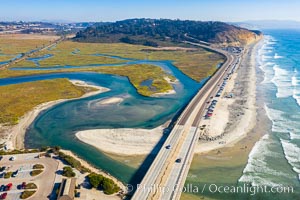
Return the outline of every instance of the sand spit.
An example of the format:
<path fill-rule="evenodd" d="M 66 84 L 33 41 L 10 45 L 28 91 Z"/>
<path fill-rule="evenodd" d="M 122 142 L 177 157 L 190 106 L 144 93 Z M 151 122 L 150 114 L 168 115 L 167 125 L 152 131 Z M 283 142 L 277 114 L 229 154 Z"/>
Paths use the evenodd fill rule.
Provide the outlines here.
<path fill-rule="evenodd" d="M 24 139 L 26 131 L 26 130 L 29 126 L 39 114 L 39 113 L 60 103 L 71 100 L 83 98 L 90 96 L 91 96 L 110 90 L 107 88 L 101 87 L 99 86 L 91 85 L 83 81 L 77 80 L 70 80 L 74 85 L 88 87 L 92 87 L 97 89 L 97 91 L 93 91 L 85 94 L 82 97 L 70 99 L 62 99 L 44 103 L 37 106 L 32 110 L 26 113 L 19 121 L 19 123 L 13 126 L 1 126 L 0 129 L 0 133 L 4 136 L 1 143 L 6 143 L 7 150 L 8 149 L 20 149 L 24 148 Z"/>
<path fill-rule="evenodd" d="M 142 155 L 149 154 L 162 137 L 163 133 L 163 126 L 156 127 L 158 128 L 147 130 L 149 129 L 133 129 L 129 128 L 113 129 L 100 129 L 80 131 L 76 133 L 76 137 L 81 141 L 97 148 L 102 151 L 113 154 L 122 155 Z"/>

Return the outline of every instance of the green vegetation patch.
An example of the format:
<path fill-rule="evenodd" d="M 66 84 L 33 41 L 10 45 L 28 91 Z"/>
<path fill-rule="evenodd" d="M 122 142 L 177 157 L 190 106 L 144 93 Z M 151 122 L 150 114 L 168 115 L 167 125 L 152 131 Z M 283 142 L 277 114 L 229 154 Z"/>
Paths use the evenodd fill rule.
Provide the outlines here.
<path fill-rule="evenodd" d="M 34 170 L 30 172 L 31 177 L 32 176 L 36 176 L 42 173 L 44 171 L 39 169 L 38 170 Z"/>
<path fill-rule="evenodd" d="M 67 166 L 63 168 L 63 172 L 62 175 L 68 177 L 75 177 L 76 174 L 75 173 L 71 167 Z"/>
<path fill-rule="evenodd" d="M 29 190 L 31 191 L 25 190 L 25 192 L 24 190 L 20 196 L 21 199 L 26 199 L 32 196 L 36 191 Z"/>
<path fill-rule="evenodd" d="M 9 155 L 20 154 L 35 153 L 39 152 L 39 150 L 37 149 L 33 149 L 29 150 L 29 149 L 20 150 L 14 149 L 16 150 L 8 151 L 0 150 L 0 155 Z"/>
<path fill-rule="evenodd" d="M 0 62 L 7 61 L 11 60 L 19 54 L 25 53 L 29 51 L 43 46 L 49 44 L 52 39 L 48 39 L 45 37 L 38 37 L 34 38 L 34 36 L 26 35 L 18 35 L 14 34 L 8 35 L 10 34 L 6 35 L 1 35 L 0 38 Z"/>
<path fill-rule="evenodd" d="M 36 106 L 43 103 L 60 99 L 67 99 L 79 97 L 85 94 L 85 88 L 75 86 L 66 79 L 56 79 L 54 80 L 50 80 L 30 82 L 26 83 L 16 84 L 5 86 L 0 86 L 0 123 L 5 123 L 10 125 L 18 123 L 19 118 L 27 112 L 31 110 Z"/>
<path fill-rule="evenodd" d="M 5 179 L 7 179 L 11 177 L 13 173 L 14 172 L 6 172 L 4 176 Z"/>
<path fill-rule="evenodd" d="M 92 173 L 88 175 L 88 179 L 90 183 L 92 186 L 93 187 L 97 189 L 102 189 L 104 193 L 109 195 L 118 192 L 120 189 L 112 180 L 101 175 L 101 174 Z"/>
<path fill-rule="evenodd" d="M 33 167 L 33 169 L 44 169 L 44 165 L 40 164 L 35 164 Z"/>
<path fill-rule="evenodd" d="M 62 152 L 59 152 L 59 157 L 63 160 L 67 162 L 71 167 L 75 168 L 81 172 L 81 173 L 92 172 L 89 169 L 83 166 L 82 166 L 81 162 L 71 156 L 67 155 Z"/>
<path fill-rule="evenodd" d="M 49 50 L 49 49 L 44 50 L 38 53 L 33 54 L 31 57 L 41 57 L 47 54 L 52 54 L 53 56 L 49 58 L 39 61 L 40 67 L 63 66 L 67 65 L 76 66 L 81 66 L 101 64 L 110 64 L 114 63 L 115 64 L 125 62 L 118 59 L 110 58 L 106 56 L 99 56 L 93 55 L 99 53 L 98 49 L 100 45 L 95 43 L 80 43 L 68 41 L 64 41 Z M 16 67 L 34 67 L 35 65 L 32 61 L 24 60 L 13 66 Z"/>
<path fill-rule="evenodd" d="M 25 189 L 37 189 L 37 185 L 34 183 L 27 183 L 25 187 Z"/>
<path fill-rule="evenodd" d="M 41 67 L 58 66 L 71 65 L 80 66 L 84 66 L 96 64 L 102 64 L 123 63 L 126 61 L 102 56 L 95 56 L 92 54 L 101 54 L 124 57 L 124 58 L 156 60 L 167 60 L 174 61 L 175 66 L 179 68 L 184 73 L 196 81 L 200 81 L 208 76 L 213 74 L 217 68 L 217 65 L 224 62 L 225 58 L 221 55 L 201 48 L 181 48 L 177 47 L 157 48 L 150 47 L 139 45 L 135 45 L 119 43 L 83 43 L 66 41 L 59 44 L 54 48 L 50 50 L 45 50 L 33 56 L 39 57 L 48 54 L 53 54 L 54 56 L 46 59 L 39 62 Z M 23 67 L 34 66 L 34 62 L 24 60 L 12 66 L 15 67 Z M 72 71 L 76 71 L 76 69 L 71 69 Z M 74 54 L 71 52 L 77 52 Z"/>
<path fill-rule="evenodd" d="M 26 70 L 23 71 L 19 70 L 14 71 L 5 69 L 0 73 L 0 77 L 4 78 L 5 77 L 10 77 L 23 76 L 37 74 L 42 74 L 62 72 L 96 72 L 117 75 L 124 76 L 128 76 L 129 80 L 141 95 L 150 96 L 154 94 L 168 91 L 173 89 L 171 85 L 165 78 L 167 78 L 174 82 L 175 79 L 176 78 L 167 73 L 159 67 L 157 66 L 145 64 L 137 64 L 135 65 L 127 65 L 123 67 L 100 67 L 78 68 L 74 69 L 70 68 L 69 69 L 53 70 L 42 70 L 40 71 L 36 70 L 32 71 Z M 151 90 L 151 86 L 149 87 L 140 85 L 142 82 L 149 79 L 153 80 L 152 86 L 157 90 Z M 45 89 L 51 89 L 51 87 L 45 87 Z M 0 89 L 1 91 L 1 86 Z"/>

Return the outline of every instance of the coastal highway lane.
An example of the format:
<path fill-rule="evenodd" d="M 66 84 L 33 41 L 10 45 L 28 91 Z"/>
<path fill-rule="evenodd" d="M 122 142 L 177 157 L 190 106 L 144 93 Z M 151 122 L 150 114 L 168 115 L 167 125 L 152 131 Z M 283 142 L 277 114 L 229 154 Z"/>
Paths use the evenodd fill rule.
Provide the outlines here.
<path fill-rule="evenodd" d="M 160 192 L 155 188 L 156 186 L 160 187 L 163 186 L 167 175 L 170 173 L 165 171 L 174 164 L 174 158 L 178 157 L 178 152 L 186 158 L 193 155 L 193 147 L 197 140 L 190 140 L 190 138 L 197 138 L 195 133 L 196 131 L 192 132 L 192 134 L 190 130 L 193 125 L 190 121 L 195 122 L 195 115 L 200 117 L 204 109 L 206 101 L 203 102 L 203 99 L 207 99 L 216 88 L 224 76 L 234 60 L 233 56 L 226 52 L 223 54 L 227 57 L 226 61 L 223 65 L 207 82 L 196 95 L 188 105 L 183 112 L 179 118 L 174 128 L 167 139 L 162 148 L 156 157 L 154 161 L 150 167 L 141 183 L 134 194 L 132 199 L 156 199 Z M 181 148 L 183 145 L 184 147 L 189 144 L 189 151 L 181 151 L 186 148 Z M 171 150 L 165 149 L 165 146 L 171 144 Z M 177 180 L 180 175 L 171 175 Z M 176 126 L 180 126 L 181 130 L 176 129 Z M 195 108 L 198 108 L 200 106 L 200 110 Z M 188 172 L 188 169 L 184 170 Z M 167 151 L 169 153 L 164 153 Z M 179 170 L 174 170 L 177 172 Z"/>
<path fill-rule="evenodd" d="M 194 148 L 197 142 L 199 137 L 199 133 L 197 128 L 206 111 L 206 103 L 203 103 L 198 111 L 197 116 L 194 120 L 193 125 L 185 139 L 181 148 L 179 152 L 178 156 L 182 158 L 182 163 L 177 163 L 173 160 L 173 166 L 168 176 L 165 184 L 161 183 L 163 188 L 169 188 L 169 190 L 165 190 L 161 195 L 159 199 L 180 199 L 181 194 L 184 183 L 193 157 Z M 225 69 L 224 71 L 215 83 L 218 86 L 228 74 L 227 71 L 231 70 L 235 66 L 231 63 L 235 63 L 238 59 L 232 57 L 228 66 L 227 70 Z M 211 96 L 215 96 L 218 90 L 218 87 L 213 87 L 213 89 L 206 98 L 205 102 L 209 100 Z"/>

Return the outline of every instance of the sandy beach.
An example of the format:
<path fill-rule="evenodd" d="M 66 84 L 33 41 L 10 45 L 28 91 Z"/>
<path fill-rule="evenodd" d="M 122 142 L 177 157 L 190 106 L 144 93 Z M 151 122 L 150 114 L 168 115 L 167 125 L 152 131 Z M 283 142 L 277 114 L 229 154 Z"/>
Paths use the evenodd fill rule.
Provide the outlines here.
<path fill-rule="evenodd" d="M 39 113 L 60 103 L 71 100 L 83 98 L 90 96 L 91 96 L 104 92 L 108 91 L 109 89 L 102 87 L 88 84 L 88 83 L 78 80 L 69 80 L 75 85 L 85 87 L 92 87 L 98 90 L 90 92 L 89 92 L 78 98 L 68 99 L 62 99 L 44 103 L 37 106 L 32 110 L 27 113 L 20 119 L 18 124 L 11 126 L 1 127 L 1 134 L 6 136 L 5 140 L 1 142 L 6 142 L 6 145 L 7 149 L 23 149 L 24 147 L 24 139 L 26 131 L 26 130 L 29 126 L 39 114 Z"/>
<path fill-rule="evenodd" d="M 203 134 L 195 149 L 195 153 L 202 153 L 221 148 L 227 146 L 231 146 L 246 136 L 253 128 L 256 122 L 256 107 L 255 103 L 256 99 L 256 63 L 255 58 L 258 44 L 257 43 L 247 48 L 243 56 L 242 61 L 240 66 L 232 76 L 230 80 L 229 80 L 221 97 L 218 101 L 214 114 L 210 120 L 205 120 L 204 123 L 207 127 L 206 133 Z M 234 94 L 233 98 L 226 98 L 225 96 L 230 93 Z"/>
<path fill-rule="evenodd" d="M 156 127 L 158 128 L 148 130 L 146 129 L 132 129 L 128 128 L 114 129 L 100 129 L 80 131 L 76 133 L 76 137 L 81 141 L 97 148 L 102 151 L 113 154 L 122 155 L 142 155 L 149 154 L 154 148 L 161 138 L 163 134 L 163 126 Z"/>

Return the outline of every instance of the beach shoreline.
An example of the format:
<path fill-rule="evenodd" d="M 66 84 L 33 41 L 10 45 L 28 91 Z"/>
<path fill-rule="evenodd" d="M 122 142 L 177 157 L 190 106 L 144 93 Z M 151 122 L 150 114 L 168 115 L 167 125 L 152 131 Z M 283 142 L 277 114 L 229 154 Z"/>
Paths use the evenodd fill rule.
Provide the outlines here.
<path fill-rule="evenodd" d="M 256 74 L 256 55 L 262 40 L 260 40 L 245 50 L 240 66 L 228 82 L 225 88 L 225 93 L 230 93 L 234 94 L 234 98 L 227 98 L 223 96 L 218 102 L 215 113 L 211 120 L 210 125 L 212 131 L 209 130 L 206 138 L 199 141 L 195 149 L 195 153 L 198 154 L 207 152 L 225 147 L 231 147 L 247 136 L 255 126 L 257 117 L 256 96 L 256 83 L 257 79 Z"/>
<path fill-rule="evenodd" d="M 6 141 L 6 148 L 11 150 L 16 149 L 24 149 L 24 144 L 25 134 L 27 129 L 30 125 L 42 111 L 44 111 L 60 103 L 72 100 L 84 98 L 95 95 L 101 93 L 109 91 L 109 89 L 107 88 L 102 87 L 93 85 L 91 85 L 83 81 L 77 80 L 70 80 L 71 83 L 77 86 L 84 87 L 89 87 L 97 89 L 96 91 L 92 91 L 85 94 L 80 97 L 76 98 L 68 99 L 61 99 L 53 101 L 43 103 L 37 106 L 20 118 L 19 123 L 15 125 L 11 126 L 2 127 L 3 131 L 3 134 L 8 136 L 7 140 Z"/>

